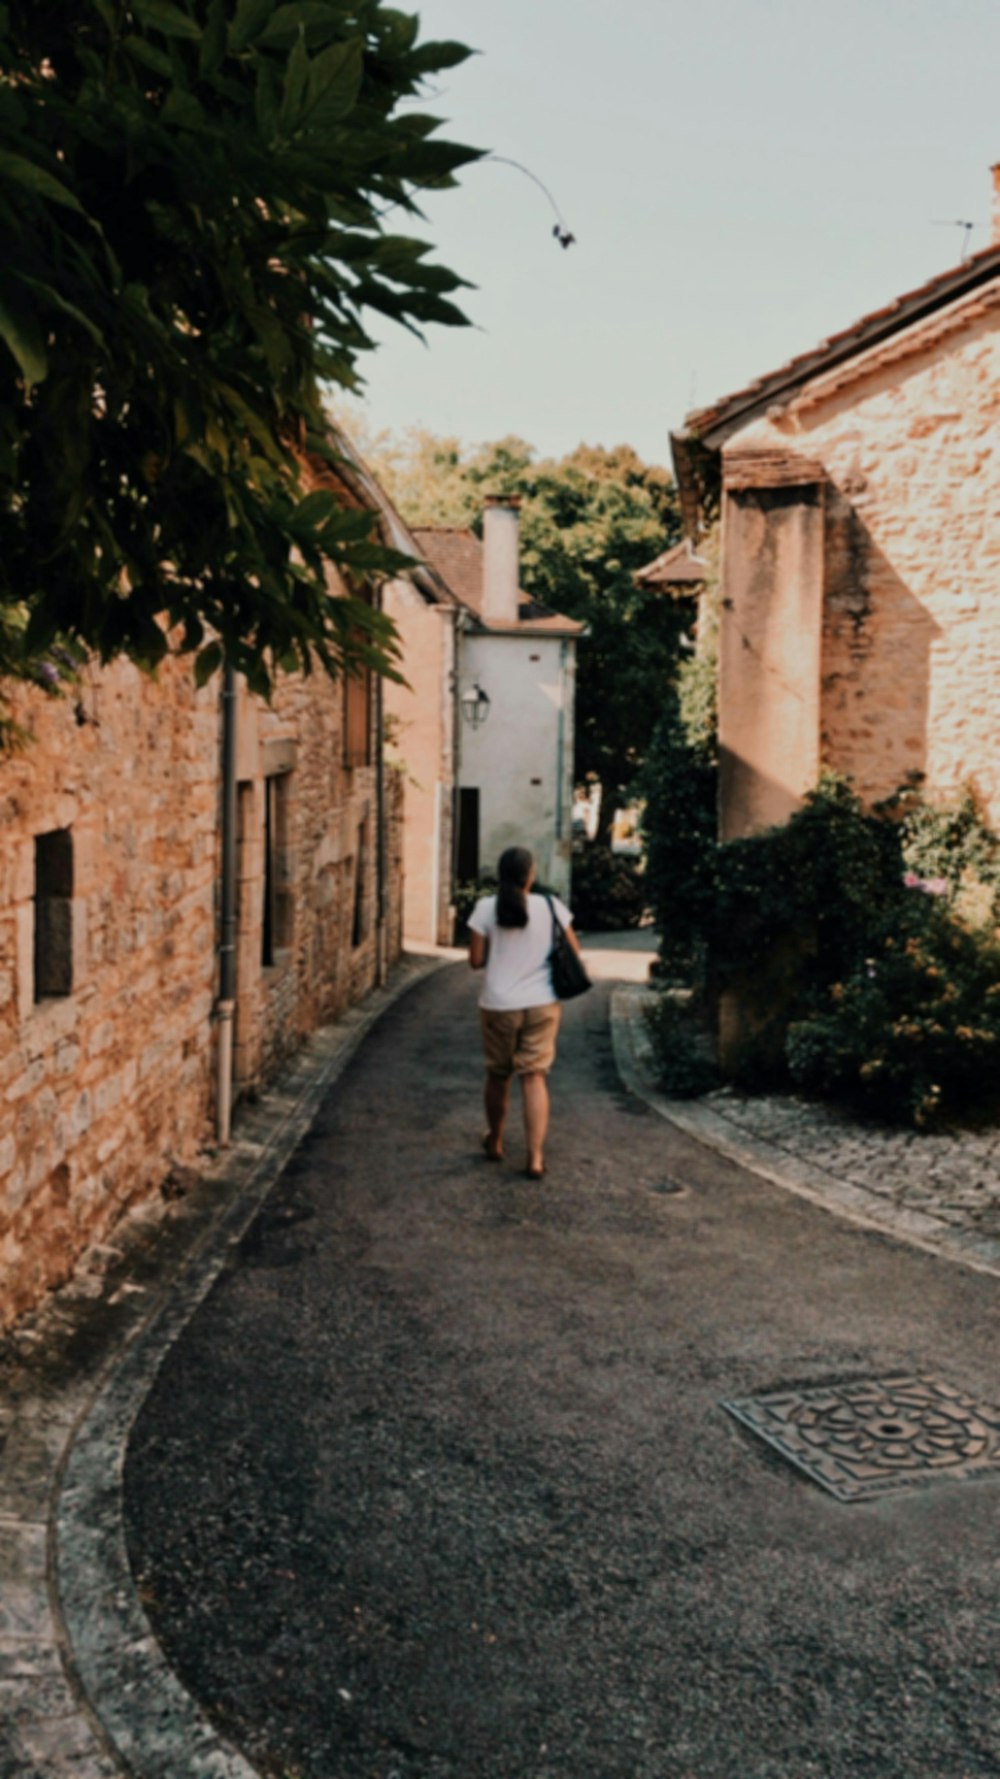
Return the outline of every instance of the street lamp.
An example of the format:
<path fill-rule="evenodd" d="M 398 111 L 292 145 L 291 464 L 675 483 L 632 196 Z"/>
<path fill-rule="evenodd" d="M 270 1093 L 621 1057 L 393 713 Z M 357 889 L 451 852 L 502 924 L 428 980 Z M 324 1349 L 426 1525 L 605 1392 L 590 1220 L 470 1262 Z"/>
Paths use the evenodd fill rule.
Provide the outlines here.
<path fill-rule="evenodd" d="M 464 719 L 473 729 L 477 729 L 487 720 L 492 700 L 476 681 L 472 686 L 462 693 L 459 701 Z"/>

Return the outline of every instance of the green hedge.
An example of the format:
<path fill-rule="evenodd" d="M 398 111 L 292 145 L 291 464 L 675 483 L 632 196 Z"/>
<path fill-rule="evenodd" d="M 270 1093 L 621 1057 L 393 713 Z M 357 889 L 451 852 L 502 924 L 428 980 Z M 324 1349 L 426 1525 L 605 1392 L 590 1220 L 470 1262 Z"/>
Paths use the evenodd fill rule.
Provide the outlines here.
<path fill-rule="evenodd" d="M 689 752 L 691 774 L 685 788 L 674 785 L 658 807 L 693 811 L 685 832 L 666 828 L 651 845 L 654 910 L 660 922 L 674 921 L 673 961 L 682 937 L 695 987 L 712 1010 L 729 1009 L 726 1073 L 750 1088 L 784 1084 L 848 1101 L 884 1118 L 927 1129 L 947 1121 L 1000 1112 L 1000 842 L 983 822 L 968 791 L 947 810 L 933 807 L 909 784 L 873 811 L 866 811 L 848 784 L 828 774 L 786 825 L 722 846 L 708 832 L 700 764 Z M 675 773 L 684 751 L 676 736 L 662 754 Z M 664 1014 L 662 1055 L 676 1039 L 676 1021 Z"/>

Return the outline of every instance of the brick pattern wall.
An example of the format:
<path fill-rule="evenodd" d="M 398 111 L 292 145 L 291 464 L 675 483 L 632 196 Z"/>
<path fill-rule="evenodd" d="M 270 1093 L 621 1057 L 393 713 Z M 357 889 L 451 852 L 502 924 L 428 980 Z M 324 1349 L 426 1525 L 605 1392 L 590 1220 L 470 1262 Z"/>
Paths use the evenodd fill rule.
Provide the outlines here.
<path fill-rule="evenodd" d="M 886 795 L 912 771 L 924 773 L 929 790 L 944 796 L 973 781 L 994 825 L 1000 825 L 1000 733 L 996 721 L 996 687 L 1000 679 L 1000 456 L 996 444 L 1000 405 L 1000 298 L 991 294 L 971 301 L 815 384 L 787 409 L 740 431 L 727 452 L 793 452 L 821 462 L 827 472 L 824 609 L 821 666 L 820 743 L 823 763 L 848 774 L 869 801 Z"/>
<path fill-rule="evenodd" d="M 87 1245 L 106 1237 L 128 1204 L 155 1193 L 173 1166 L 191 1164 L 213 1129 L 220 839 L 220 726 L 218 681 L 196 693 L 187 663 L 167 663 L 155 684 L 124 663 L 86 678 L 77 721 L 72 702 L 53 703 L 30 691 L 19 695 L 19 712 L 36 736 L 24 754 L 0 760 L 0 1326 L 7 1324 L 68 1274 Z M 374 766 L 344 767 L 342 690 L 320 673 L 282 681 L 270 708 L 244 694 L 238 712 L 241 821 L 236 1094 L 267 1078 L 310 1032 L 365 994 L 401 947 L 402 784 L 395 772 L 387 778 L 388 920 L 381 961 L 376 916 L 376 776 Z M 73 878 L 68 914 L 72 971 L 71 993 L 35 1001 L 36 842 L 61 829 L 71 835 Z M 272 963 L 263 963 L 266 778 L 283 780 L 285 831 L 270 851 L 282 916 Z M 369 837 L 358 880 L 358 835 Z"/>
<path fill-rule="evenodd" d="M 168 665 L 156 687 L 130 666 L 118 665 L 83 684 L 78 724 L 71 706 L 28 694 L 20 703 L 36 739 L 22 755 L 0 761 L 0 1322 L 6 1323 L 70 1271 L 82 1247 L 106 1234 L 128 1203 L 152 1191 L 174 1161 L 189 1162 L 206 1129 L 210 1108 L 214 970 L 218 720 L 212 691 L 194 692 L 189 672 Z M 34 1001 L 35 836 L 69 829 L 73 854 L 72 994 Z"/>

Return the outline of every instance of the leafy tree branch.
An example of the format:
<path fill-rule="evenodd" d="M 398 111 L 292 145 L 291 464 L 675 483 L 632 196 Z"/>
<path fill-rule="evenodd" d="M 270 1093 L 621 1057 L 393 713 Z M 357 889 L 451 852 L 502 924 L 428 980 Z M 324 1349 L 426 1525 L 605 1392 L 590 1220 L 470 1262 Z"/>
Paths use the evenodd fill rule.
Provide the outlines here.
<path fill-rule="evenodd" d="M 373 309 L 413 329 L 464 321 L 453 299 L 463 280 L 435 262 L 419 236 L 387 230 L 387 217 L 417 217 L 421 189 L 446 185 L 478 151 L 439 138 L 437 120 L 405 105 L 430 77 L 461 62 L 468 52 L 459 43 L 420 43 L 417 18 L 371 0 L 18 0 L 0 7 L 0 612 L 0 676 L 47 682 L 56 649 L 154 664 L 171 648 L 197 652 L 200 676 L 212 672 L 224 648 L 254 688 L 266 692 L 276 665 L 340 669 L 360 652 L 390 668 L 392 631 L 362 600 L 334 595 L 327 565 L 357 578 L 390 573 L 400 560 L 378 546 L 369 515 L 346 511 L 320 470 L 337 467 L 320 404 L 321 384 L 357 387 Z"/>

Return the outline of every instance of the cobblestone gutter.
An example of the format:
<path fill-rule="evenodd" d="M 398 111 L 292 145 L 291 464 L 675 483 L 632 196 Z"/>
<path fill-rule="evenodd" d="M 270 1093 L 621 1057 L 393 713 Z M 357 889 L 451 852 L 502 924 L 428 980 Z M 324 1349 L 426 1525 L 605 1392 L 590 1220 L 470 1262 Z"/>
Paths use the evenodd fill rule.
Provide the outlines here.
<path fill-rule="evenodd" d="M 283 1078 L 240 1117 L 233 1145 L 217 1169 L 168 1210 L 146 1208 L 115 1232 L 116 1247 L 93 1248 L 74 1281 L 0 1346 L 0 1779 L 205 1779 L 253 1779 L 253 1768 L 213 1730 L 169 1669 L 149 1629 L 128 1566 L 121 1512 L 122 1469 L 129 1428 L 167 1351 L 210 1288 L 232 1243 L 238 1241 L 315 1116 L 323 1096 L 384 1010 L 438 965 L 437 959 L 408 958 L 394 971 L 390 983 L 310 1040 Z"/>
<path fill-rule="evenodd" d="M 392 983 L 310 1042 L 284 1079 L 244 1114 L 226 1163 L 165 1213 L 143 1213 L 115 1237 L 119 1246 L 96 1248 L 75 1282 L 0 1347 L 0 1779 L 178 1779 L 253 1779 L 252 1767 L 217 1735 L 171 1672 L 152 1637 L 128 1568 L 121 1517 L 121 1474 L 128 1431 L 166 1352 L 202 1299 L 315 1115 L 323 1095 L 386 1006 L 437 966 L 438 959 L 410 959 L 394 975 Z M 995 1276 L 1000 1269 L 1000 1132 L 920 1138 L 856 1125 L 836 1113 L 790 1096 L 753 1099 L 724 1090 L 695 1103 L 669 1100 L 658 1092 L 642 1012 L 651 991 L 632 984 L 612 990 L 615 1059 L 625 1086 L 678 1126 L 762 1177 L 857 1222 Z"/>

